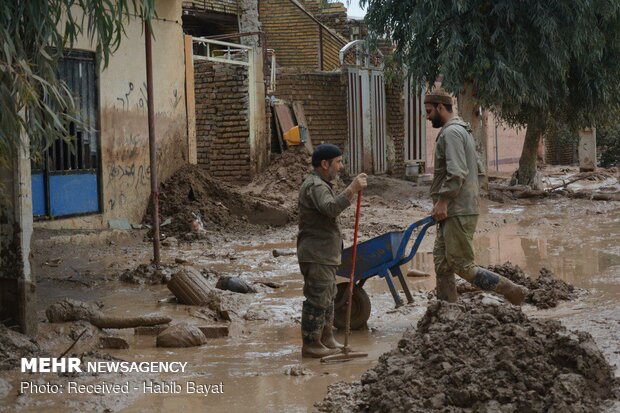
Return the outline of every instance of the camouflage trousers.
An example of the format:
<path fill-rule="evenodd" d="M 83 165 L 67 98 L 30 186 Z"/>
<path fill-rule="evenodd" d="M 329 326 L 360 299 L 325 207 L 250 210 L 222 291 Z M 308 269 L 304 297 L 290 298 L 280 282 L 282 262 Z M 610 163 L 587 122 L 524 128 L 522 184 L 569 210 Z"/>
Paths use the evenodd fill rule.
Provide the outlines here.
<path fill-rule="evenodd" d="M 304 284 L 303 291 L 305 300 L 302 306 L 302 314 L 301 327 L 302 337 L 304 344 L 309 344 L 320 340 L 323 328 L 327 325 L 332 326 L 334 317 L 334 303 L 336 292 L 336 274 L 337 266 L 311 263 L 300 263 L 300 269 L 304 278 Z"/>

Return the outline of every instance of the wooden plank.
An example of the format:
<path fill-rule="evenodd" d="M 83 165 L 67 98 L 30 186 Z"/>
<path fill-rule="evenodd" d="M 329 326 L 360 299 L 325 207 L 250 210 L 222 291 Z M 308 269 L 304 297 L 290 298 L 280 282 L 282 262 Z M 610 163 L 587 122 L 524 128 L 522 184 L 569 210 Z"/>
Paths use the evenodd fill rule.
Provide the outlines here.
<path fill-rule="evenodd" d="M 285 133 L 295 126 L 297 126 L 293 118 L 293 115 L 290 108 L 287 104 L 275 104 L 274 107 L 281 130 L 283 134 Z"/>
<path fill-rule="evenodd" d="M 304 145 L 306 149 L 309 153 L 313 153 L 313 145 L 311 139 L 310 133 L 304 111 L 303 106 L 301 102 L 295 101 L 292 105 L 295 116 L 299 125 L 305 128 L 306 132 L 306 141 Z"/>
<path fill-rule="evenodd" d="M 272 112 L 274 119 L 274 123 L 273 123 L 275 126 L 277 139 L 279 147 L 280 153 L 284 153 L 284 146 L 282 134 L 275 109 L 272 105 Z"/>

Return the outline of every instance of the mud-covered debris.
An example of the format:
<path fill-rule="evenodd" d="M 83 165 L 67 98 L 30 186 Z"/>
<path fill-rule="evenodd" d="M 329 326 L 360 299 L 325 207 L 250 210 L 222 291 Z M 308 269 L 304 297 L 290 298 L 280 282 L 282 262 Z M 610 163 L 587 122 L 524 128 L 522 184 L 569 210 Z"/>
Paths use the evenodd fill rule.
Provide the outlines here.
<path fill-rule="evenodd" d="M 213 325 L 211 326 L 200 326 L 198 327 L 205 336 L 207 338 L 217 338 L 228 337 L 230 332 L 228 325 Z"/>
<path fill-rule="evenodd" d="M 278 289 L 283 287 L 285 285 L 284 284 L 272 281 L 268 281 L 260 280 L 261 281 L 256 281 L 257 284 L 260 284 L 273 289 Z"/>
<path fill-rule="evenodd" d="M 246 281 L 239 277 L 235 277 L 223 276 L 218 279 L 216 284 L 216 288 L 244 294 L 249 293 L 257 293 L 256 289 Z"/>
<path fill-rule="evenodd" d="M 140 326 L 150 326 L 169 323 L 172 320 L 168 317 L 156 315 L 150 315 L 126 317 L 118 317 L 106 315 L 97 307 L 92 304 L 70 299 L 64 299 L 49 306 L 46 310 L 46 316 L 51 323 L 67 322 L 83 320 L 89 322 L 95 326 L 101 328 L 111 328 L 115 329 L 132 328 Z"/>
<path fill-rule="evenodd" d="M 199 346 L 205 344 L 207 340 L 204 334 L 198 327 L 185 323 L 179 323 L 181 324 L 176 324 L 166 329 L 157 336 L 156 343 L 157 347 L 190 347 Z"/>
<path fill-rule="evenodd" d="M 273 257 L 288 256 L 292 256 L 296 255 L 296 250 L 294 249 L 285 250 L 273 249 L 272 252 Z"/>
<path fill-rule="evenodd" d="M 180 303 L 190 305 L 207 305 L 215 298 L 216 294 L 213 287 L 202 274 L 194 269 L 189 268 L 180 270 L 174 273 L 170 281 L 167 285 L 168 289 L 173 293 Z"/>
<path fill-rule="evenodd" d="M 286 375 L 295 377 L 306 376 L 313 376 L 314 374 L 312 371 L 300 364 L 295 364 L 297 365 L 293 365 L 285 366 L 284 373 Z"/>
<path fill-rule="evenodd" d="M 544 309 L 556 307 L 560 301 L 567 301 L 577 298 L 577 291 L 574 286 L 554 277 L 553 273 L 549 270 L 543 267 L 538 278 L 527 277 L 521 268 L 510 263 L 510 261 L 500 265 L 495 265 L 487 267 L 488 269 L 504 276 L 517 284 L 523 285 L 530 290 L 524 302 L 534 305 L 538 308 Z"/>
<path fill-rule="evenodd" d="M 203 219 L 204 228 L 208 233 L 225 229 L 240 231 L 250 230 L 255 225 L 263 225 L 282 226 L 288 224 L 291 215 L 277 204 L 257 197 L 242 193 L 235 188 L 210 176 L 200 167 L 193 165 L 188 165 L 178 171 L 160 186 L 160 213 L 163 218 L 172 218 L 171 222 L 166 228 L 166 233 L 179 238 L 192 239 L 201 234 L 192 231 L 192 227 L 198 213 Z M 150 223 L 150 210 L 144 215 L 144 223 Z"/>
<path fill-rule="evenodd" d="M 172 273 L 178 269 L 178 268 L 162 265 L 158 268 L 156 265 L 151 263 L 152 264 L 141 264 L 133 269 L 129 269 L 119 273 L 119 279 L 124 282 L 134 284 L 147 284 L 151 285 L 160 284 L 165 284 L 170 280 Z"/>
<path fill-rule="evenodd" d="M 36 340 L 18 332 L 12 330 L 0 323 L 0 371 L 11 369 L 20 365 L 20 361 L 22 357 L 29 358 L 42 356 L 44 354 Z"/>
<path fill-rule="evenodd" d="M 568 331 L 559 321 L 530 319 L 517 307 L 484 302 L 485 294 L 467 294 L 456 304 L 439 301 L 432 302 L 416 328 L 405 332 L 396 349 L 382 355 L 376 366 L 363 374 L 360 381 L 352 384 L 341 383 L 330 387 L 327 397 L 316 407 L 323 412 L 544 412 L 595 412 L 603 401 L 616 398 L 618 391 L 618 381 L 614 376 L 614 370 L 607 362 L 588 333 Z"/>
<path fill-rule="evenodd" d="M 1 378 L 0 379 L 0 399 L 2 399 L 9 395 L 10 392 L 12 388 L 11 384 L 7 381 Z"/>
<path fill-rule="evenodd" d="M 129 344 L 124 338 L 116 336 L 105 336 L 100 338 L 100 348 L 107 349 L 129 349 Z"/>

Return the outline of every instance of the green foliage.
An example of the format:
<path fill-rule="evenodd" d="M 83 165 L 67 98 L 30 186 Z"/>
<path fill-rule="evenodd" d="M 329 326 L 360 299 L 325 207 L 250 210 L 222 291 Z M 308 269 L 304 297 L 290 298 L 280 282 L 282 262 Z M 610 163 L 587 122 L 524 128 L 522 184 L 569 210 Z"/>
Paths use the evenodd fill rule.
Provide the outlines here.
<path fill-rule="evenodd" d="M 58 138 L 69 139 L 68 126 L 70 121 L 76 121 L 74 103 L 65 83 L 58 80 L 57 75 L 58 64 L 66 49 L 70 49 L 79 38 L 87 38 L 96 48 L 97 61 L 105 68 L 110 56 L 118 47 L 125 33 L 123 28 L 134 17 L 150 20 L 154 14 L 154 0 L 139 2 L 135 0 L 30 0 L 26 1 L 0 1 L 0 161 L 5 161 L 20 147 L 22 129 L 28 136 L 35 154 Z"/>
<path fill-rule="evenodd" d="M 396 45 L 396 57 L 407 65 L 409 73 L 416 81 L 434 81 L 440 73 L 444 76 L 443 88 L 455 93 L 462 91 L 465 84 L 472 83 L 478 103 L 493 110 L 510 125 L 524 125 L 536 117 L 545 125 L 547 118 L 566 125 L 570 129 L 593 126 L 604 121 L 620 104 L 620 0 L 583 0 L 561 1 L 535 0 L 407 0 L 361 0 L 362 6 L 368 5 L 367 20 L 370 30 L 391 36 Z"/>
<path fill-rule="evenodd" d="M 620 125 L 600 130 L 597 130 L 597 151 L 599 154 L 599 166 L 603 167 L 620 166 Z"/>

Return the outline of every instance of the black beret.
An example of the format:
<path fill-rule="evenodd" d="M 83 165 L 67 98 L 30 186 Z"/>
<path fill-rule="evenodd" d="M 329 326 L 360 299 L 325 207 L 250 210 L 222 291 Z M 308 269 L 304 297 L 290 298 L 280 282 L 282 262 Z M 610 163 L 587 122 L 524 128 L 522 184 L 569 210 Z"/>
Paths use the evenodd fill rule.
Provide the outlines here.
<path fill-rule="evenodd" d="M 342 156 L 342 152 L 336 145 L 330 144 L 321 144 L 316 147 L 312 155 L 312 163 L 313 167 L 317 167 L 321 165 L 321 160 L 328 160 L 328 161 L 337 157 Z"/>

